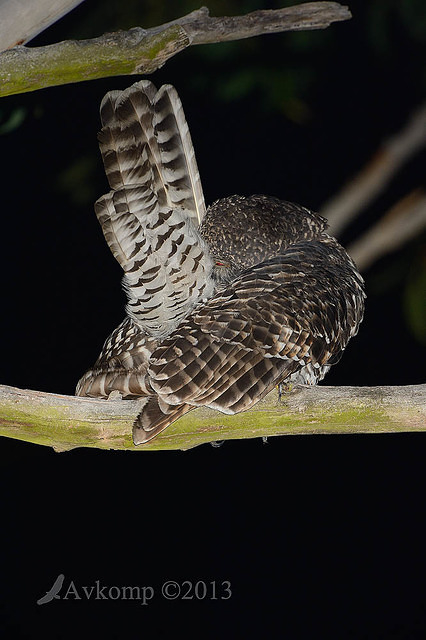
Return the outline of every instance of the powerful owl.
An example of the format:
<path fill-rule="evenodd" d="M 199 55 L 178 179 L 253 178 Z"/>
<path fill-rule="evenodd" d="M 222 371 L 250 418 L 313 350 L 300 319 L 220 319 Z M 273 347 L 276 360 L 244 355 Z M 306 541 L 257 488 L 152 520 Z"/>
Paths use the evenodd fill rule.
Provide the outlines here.
<path fill-rule="evenodd" d="M 196 407 L 206 406 L 231 415 L 250 408 L 281 382 L 316 384 L 340 358 L 350 338 L 356 334 L 364 312 L 364 282 L 346 251 L 326 232 L 327 220 L 301 206 L 262 195 L 225 197 L 206 209 L 190 134 L 178 95 L 173 87 L 165 84 L 158 91 L 151 82 L 142 80 L 123 91 L 109 91 L 101 103 L 100 149 L 111 190 L 96 202 L 95 210 L 110 249 L 124 271 L 123 285 L 128 297 L 125 318 L 106 341 L 98 360 L 77 384 L 76 395 L 106 398 L 116 391 L 124 398 L 144 398 L 132 432 L 135 444 L 146 443 L 182 415 Z"/>

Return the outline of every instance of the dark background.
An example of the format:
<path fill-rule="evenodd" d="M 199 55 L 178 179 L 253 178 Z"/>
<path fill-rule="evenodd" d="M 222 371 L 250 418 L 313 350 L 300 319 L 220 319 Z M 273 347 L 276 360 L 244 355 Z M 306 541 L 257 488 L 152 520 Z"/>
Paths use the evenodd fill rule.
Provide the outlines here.
<path fill-rule="evenodd" d="M 2 438 L 1 459 L 1 612 L 4 637 L 52 637 L 160 638 L 183 634 L 200 637 L 335 638 L 421 638 L 426 630 L 426 525 L 424 513 L 426 439 L 423 433 L 393 435 L 311 436 L 228 442 L 218 449 L 207 445 L 188 452 L 108 452 L 83 449 L 61 454 L 30 444 Z M 158 85 L 171 82 L 179 90 L 192 134 L 207 203 L 230 194 L 267 193 L 317 209 L 366 163 L 384 140 L 400 129 L 425 96 L 426 19 L 422 1 L 349 2 L 354 18 L 321 31 L 271 35 L 240 42 L 188 48 L 150 78 Z M 120 286 L 121 273 L 105 243 L 93 211 L 93 201 L 107 190 L 96 139 L 99 102 L 107 90 L 126 87 L 138 78 L 124 77 L 59 87 L 3 99 L 0 104 L 0 140 L 2 155 L 2 246 L 1 383 L 72 395 L 77 379 L 95 360 L 107 335 L 122 320 L 124 299 Z M 368 296 L 365 321 L 340 362 L 327 376 L 326 384 L 349 385 L 417 384 L 424 380 L 425 334 L 418 316 L 425 273 L 424 233 L 396 252 L 379 260 L 365 274 Z M 89 0 L 30 44 L 42 46 L 62 39 L 91 37 L 119 28 L 155 26 L 199 7 L 193 0 L 180 3 Z M 35 604 L 61 572 L 80 589 L 85 584 L 153 586 L 157 592 L 148 607 L 133 601 L 56 601 L 41 607 Z M 348 243 L 424 180 L 425 153 L 421 152 L 407 164 L 384 193 L 346 231 L 341 241 Z M 233 596 L 228 600 L 163 600 L 159 590 L 165 581 L 231 581 Z M 258 0 L 225 2 L 210 1 L 211 15 L 226 15 L 292 4 Z"/>

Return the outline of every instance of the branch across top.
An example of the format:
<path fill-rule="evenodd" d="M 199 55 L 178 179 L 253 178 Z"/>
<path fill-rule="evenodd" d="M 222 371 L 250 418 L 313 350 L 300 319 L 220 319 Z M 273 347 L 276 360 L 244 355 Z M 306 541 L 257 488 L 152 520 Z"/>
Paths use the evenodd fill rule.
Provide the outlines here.
<path fill-rule="evenodd" d="M 120 75 L 149 74 L 164 65 L 167 60 L 190 45 L 213 43 L 242 39 L 264 34 L 299 30 L 324 29 L 334 22 L 350 19 L 351 14 L 348 8 L 335 2 L 311 2 L 276 10 L 260 10 L 243 16 L 225 17 L 210 17 L 208 9 L 204 7 L 172 22 L 147 30 L 137 27 L 129 30 L 106 34 L 90 40 L 66 41 L 42 47 L 17 46 L 0 54 L 0 96 L 6 96 L 58 85 Z"/>

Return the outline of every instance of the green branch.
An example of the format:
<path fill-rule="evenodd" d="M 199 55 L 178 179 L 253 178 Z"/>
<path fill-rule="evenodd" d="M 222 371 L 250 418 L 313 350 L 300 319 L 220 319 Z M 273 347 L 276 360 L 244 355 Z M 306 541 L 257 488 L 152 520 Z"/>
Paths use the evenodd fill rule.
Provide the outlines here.
<path fill-rule="evenodd" d="M 145 451 L 187 449 L 209 442 L 221 440 L 265 437 L 284 435 L 358 433 L 385 433 L 409 431 L 426 431 L 426 384 L 396 387 L 295 387 L 279 400 L 275 390 L 248 411 L 231 416 L 209 409 L 199 408 L 183 416 L 152 441 L 136 448 L 132 442 L 132 424 L 140 409 L 139 400 L 111 401 L 65 396 L 0 386 L 0 435 L 52 447 L 58 452 L 80 447 Z"/>
<path fill-rule="evenodd" d="M 313 2 L 277 10 L 259 11 L 243 16 L 215 18 L 209 17 L 208 9 L 204 7 L 170 23 L 147 30 L 137 27 L 125 32 L 106 34 L 94 39 L 77 41 L 67 41 L 42 47 L 17 46 L 0 54 L 0 96 L 4 96 L 37 90 L 46 87 L 118 75 L 149 74 L 165 64 L 167 60 L 190 45 L 211 43 L 242 39 L 262 34 L 305 29 L 319 29 L 328 27 L 332 22 L 349 19 L 351 15 L 347 8 L 335 2 Z"/>

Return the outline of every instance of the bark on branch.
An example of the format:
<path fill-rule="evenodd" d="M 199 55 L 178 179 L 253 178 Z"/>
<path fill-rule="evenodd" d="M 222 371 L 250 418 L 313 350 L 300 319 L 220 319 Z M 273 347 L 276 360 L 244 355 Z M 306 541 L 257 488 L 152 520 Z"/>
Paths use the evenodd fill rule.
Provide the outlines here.
<path fill-rule="evenodd" d="M 244 16 L 211 18 L 207 8 L 203 7 L 175 21 L 147 30 L 137 27 L 130 30 L 108 34 L 90 40 L 68 41 L 42 47 L 17 46 L 0 54 L 0 96 L 4 96 L 31 91 L 51 86 L 118 75 L 148 74 L 163 66 L 167 60 L 190 45 L 222 42 L 241 39 L 263 34 L 298 30 L 327 28 L 332 22 L 350 19 L 351 15 L 347 8 L 335 2 L 312 2 L 277 10 L 256 11 Z"/>
<path fill-rule="evenodd" d="M 58 452 L 80 447 L 132 450 L 156 450 L 189 449 L 201 444 L 221 440 L 263 437 L 291 434 L 383 433 L 410 431 L 426 431 L 426 384 L 420 385 L 393 387 L 304 387 L 296 386 L 279 400 L 277 392 L 273 391 L 249 411 L 232 416 L 204 408 L 196 409 L 178 420 L 150 443 L 137 447 L 132 444 L 132 425 L 141 404 L 136 400 L 109 401 L 65 396 L 0 386 L 0 435 L 52 447 Z"/>

